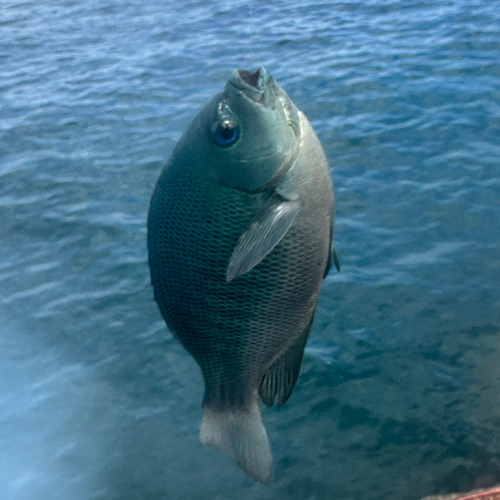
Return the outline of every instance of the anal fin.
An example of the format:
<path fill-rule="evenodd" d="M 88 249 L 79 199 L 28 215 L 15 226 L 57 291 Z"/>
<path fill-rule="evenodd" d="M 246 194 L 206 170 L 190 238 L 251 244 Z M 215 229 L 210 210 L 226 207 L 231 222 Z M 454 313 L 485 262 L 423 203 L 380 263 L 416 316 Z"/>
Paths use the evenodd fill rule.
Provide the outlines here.
<path fill-rule="evenodd" d="M 278 407 L 283 406 L 290 396 L 293 389 L 298 378 L 302 361 L 304 351 L 312 324 L 312 319 L 308 326 L 289 347 L 267 370 L 262 380 L 259 393 L 262 400 L 269 407 L 273 405 L 275 401 Z"/>

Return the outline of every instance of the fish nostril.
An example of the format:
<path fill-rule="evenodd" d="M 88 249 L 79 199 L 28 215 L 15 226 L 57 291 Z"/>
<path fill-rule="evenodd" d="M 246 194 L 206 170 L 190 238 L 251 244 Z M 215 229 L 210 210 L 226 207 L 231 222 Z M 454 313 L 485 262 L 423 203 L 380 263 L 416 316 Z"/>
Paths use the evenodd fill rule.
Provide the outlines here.
<path fill-rule="evenodd" d="M 263 72 L 260 66 L 255 72 L 253 72 L 241 69 L 238 69 L 238 75 L 243 82 L 250 86 L 251 86 L 260 91 L 263 89 Z"/>

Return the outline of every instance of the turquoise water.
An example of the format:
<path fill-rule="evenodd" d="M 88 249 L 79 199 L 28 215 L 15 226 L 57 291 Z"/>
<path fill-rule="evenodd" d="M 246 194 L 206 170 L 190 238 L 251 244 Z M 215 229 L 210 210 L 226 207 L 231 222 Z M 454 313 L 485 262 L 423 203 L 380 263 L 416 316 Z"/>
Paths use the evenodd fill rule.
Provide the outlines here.
<path fill-rule="evenodd" d="M 488 486 L 500 479 L 500 1 L 482 0 L 300 2 L 296 1 L 144 2 L 136 0 L 24 2 L 5 0 L 0 4 L 0 438 L 0 498 L 7 500 L 258 499 L 417 499 L 425 495 Z M 221 88 L 235 67 L 254 69 L 262 64 L 272 73 L 314 125 L 331 164 L 337 199 L 337 243 L 342 269 L 326 278 L 302 373 L 286 407 L 262 410 L 275 458 L 275 482 L 268 488 L 253 483 L 220 451 L 203 447 L 198 441 L 202 380 L 195 363 L 169 335 L 152 296 L 146 250 L 146 215 L 154 184 L 177 139 L 200 107 Z"/>

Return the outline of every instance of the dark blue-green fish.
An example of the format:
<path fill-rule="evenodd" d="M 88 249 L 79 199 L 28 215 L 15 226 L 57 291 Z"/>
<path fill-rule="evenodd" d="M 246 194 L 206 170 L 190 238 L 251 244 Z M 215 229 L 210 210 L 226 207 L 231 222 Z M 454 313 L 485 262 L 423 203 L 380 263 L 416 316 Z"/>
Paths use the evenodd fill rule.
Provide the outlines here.
<path fill-rule="evenodd" d="M 259 395 L 266 405 L 282 405 L 288 399 L 297 379 L 316 307 L 321 284 L 332 263 L 338 264 L 332 246 L 334 200 L 331 177 L 323 149 L 309 122 L 264 68 L 252 72 L 238 69 L 220 93 L 213 97 L 188 126 L 159 177 L 151 202 L 148 220 L 149 263 L 156 301 L 169 328 L 200 366 L 205 384 L 200 438 L 202 443 L 220 448 L 231 454 L 245 473 L 264 484 L 270 483 L 273 472 L 272 457 L 258 402 Z"/>

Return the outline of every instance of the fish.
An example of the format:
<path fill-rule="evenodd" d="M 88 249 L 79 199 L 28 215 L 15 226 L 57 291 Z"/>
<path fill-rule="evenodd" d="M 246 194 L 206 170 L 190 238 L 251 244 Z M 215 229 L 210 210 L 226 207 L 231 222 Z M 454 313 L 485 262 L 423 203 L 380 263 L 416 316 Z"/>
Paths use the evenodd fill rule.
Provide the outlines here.
<path fill-rule="evenodd" d="M 168 328 L 200 366 L 205 386 L 200 433 L 201 442 L 229 453 L 246 474 L 262 484 L 269 484 L 273 476 L 273 461 L 268 437 L 262 420 L 259 398 L 268 406 L 282 406 L 288 399 L 298 378 L 305 346 L 311 329 L 321 285 L 333 264 L 338 268 L 338 260 L 333 245 L 334 200 L 332 179 L 325 153 L 310 123 L 265 68 L 259 67 L 256 71 L 236 70 L 221 91 L 208 102 L 187 127 L 160 174 L 151 199 L 147 225 L 148 256 L 154 296 Z"/>

